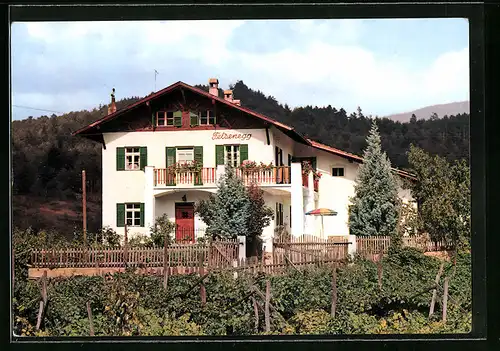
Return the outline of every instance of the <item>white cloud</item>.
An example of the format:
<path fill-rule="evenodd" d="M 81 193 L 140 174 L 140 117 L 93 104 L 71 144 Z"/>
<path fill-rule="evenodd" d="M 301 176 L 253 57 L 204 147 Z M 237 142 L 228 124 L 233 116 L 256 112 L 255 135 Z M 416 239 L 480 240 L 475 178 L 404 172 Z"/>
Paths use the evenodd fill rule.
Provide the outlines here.
<path fill-rule="evenodd" d="M 360 21 L 346 21 L 318 22 L 302 20 L 293 22 L 292 30 L 299 33 L 301 40 L 292 38 L 288 47 L 263 53 L 231 50 L 228 43 L 236 29 L 243 25 L 243 21 L 104 22 L 40 23 L 13 24 L 14 31 L 25 27 L 27 44 L 13 42 L 13 95 L 15 103 L 54 110 L 78 110 L 106 103 L 112 86 L 117 87 L 118 96 L 144 96 L 153 89 L 153 69 L 159 70 L 157 90 L 181 79 L 190 84 L 205 83 L 210 76 L 218 77 L 223 88 L 241 78 L 250 88 L 275 96 L 278 101 L 292 106 L 309 105 L 330 105 L 353 112 L 359 104 L 367 114 L 382 115 L 410 110 L 424 106 L 469 98 L 469 67 L 468 48 L 455 52 L 442 53 L 430 66 L 415 65 L 418 58 L 386 57 L 378 55 L 359 45 L 358 40 L 364 29 Z M 29 48 L 33 42 L 44 44 L 34 53 L 30 53 Z M 278 35 L 284 33 L 269 33 L 269 40 Z M 328 40 L 333 35 L 335 40 Z"/>

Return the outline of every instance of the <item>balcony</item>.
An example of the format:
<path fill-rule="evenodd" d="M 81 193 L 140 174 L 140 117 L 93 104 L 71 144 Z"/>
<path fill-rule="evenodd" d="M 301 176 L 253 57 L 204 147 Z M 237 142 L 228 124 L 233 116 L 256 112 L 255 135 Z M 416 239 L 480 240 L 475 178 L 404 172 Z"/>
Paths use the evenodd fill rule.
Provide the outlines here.
<path fill-rule="evenodd" d="M 166 168 L 154 168 L 154 187 L 199 186 L 216 186 L 218 178 L 217 168 L 213 167 L 204 167 L 198 172 L 190 172 L 192 171 L 170 173 Z M 291 184 L 291 176 L 290 167 L 283 166 L 273 167 L 268 169 L 252 170 L 235 169 L 235 175 L 243 180 L 244 185 L 249 185 L 253 182 L 259 185 L 284 185 Z"/>
<path fill-rule="evenodd" d="M 309 181 L 308 176 L 307 174 L 303 174 L 302 177 L 302 185 L 307 188 L 309 185 L 308 186 Z M 315 193 L 316 192 L 318 192 L 319 183 L 319 179 L 318 178 L 314 178 L 313 181 L 313 185 Z"/>

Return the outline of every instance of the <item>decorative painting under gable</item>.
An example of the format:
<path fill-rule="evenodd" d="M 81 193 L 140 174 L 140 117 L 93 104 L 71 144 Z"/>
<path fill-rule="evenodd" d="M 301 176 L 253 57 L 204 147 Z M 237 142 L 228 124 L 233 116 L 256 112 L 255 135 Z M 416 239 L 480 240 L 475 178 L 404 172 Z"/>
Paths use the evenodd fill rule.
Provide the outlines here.
<path fill-rule="evenodd" d="M 220 129 L 260 129 L 266 127 L 266 123 L 258 118 L 211 98 L 199 95 L 191 91 L 179 89 L 168 94 L 151 101 L 148 106 L 145 104 L 131 110 L 120 116 L 115 119 L 101 125 L 101 132 L 124 132 L 156 130 L 182 130 L 211 129 L 215 130 Z M 169 126 L 164 126 L 158 127 L 156 124 L 156 113 L 159 111 L 183 111 L 183 122 L 181 127 Z M 197 114 L 204 110 L 211 110 L 215 112 L 216 120 L 216 125 L 191 126 L 189 120 L 189 112 L 193 112 Z"/>

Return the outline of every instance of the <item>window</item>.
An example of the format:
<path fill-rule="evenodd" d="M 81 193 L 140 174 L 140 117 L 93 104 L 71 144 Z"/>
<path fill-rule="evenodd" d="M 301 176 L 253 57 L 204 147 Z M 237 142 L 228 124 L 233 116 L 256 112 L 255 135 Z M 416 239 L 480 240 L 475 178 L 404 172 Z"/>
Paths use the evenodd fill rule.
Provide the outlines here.
<path fill-rule="evenodd" d="M 332 168 L 332 176 L 335 177 L 343 177 L 344 175 L 344 168 L 342 167 L 336 167 Z"/>
<path fill-rule="evenodd" d="M 199 113 L 199 120 L 200 120 L 199 124 L 202 125 L 215 125 L 216 123 L 216 118 L 215 114 L 213 110 L 204 110 Z"/>
<path fill-rule="evenodd" d="M 283 166 L 283 150 L 277 146 L 275 146 L 275 165 L 278 166 Z"/>
<path fill-rule="evenodd" d="M 276 226 L 282 226 L 283 224 L 283 204 L 281 203 L 276 203 Z"/>
<path fill-rule="evenodd" d="M 224 158 L 225 164 L 232 165 L 230 166 L 237 167 L 240 163 L 240 149 L 239 145 L 225 145 L 224 152 Z"/>
<path fill-rule="evenodd" d="M 174 126 L 174 112 L 170 111 L 158 111 L 157 114 L 157 126 Z"/>
<path fill-rule="evenodd" d="M 292 225 L 292 207 L 290 204 L 289 208 L 290 214 L 289 219 L 290 217 L 290 221 L 289 225 L 291 229 Z"/>
<path fill-rule="evenodd" d="M 192 148 L 177 148 L 177 153 L 176 158 L 178 163 L 182 164 L 191 163 L 194 159 L 194 149 Z"/>
<path fill-rule="evenodd" d="M 136 170 L 140 169 L 140 148 L 138 147 L 127 147 L 125 150 L 125 169 L 128 170 Z"/>
<path fill-rule="evenodd" d="M 141 226 L 141 208 L 140 203 L 127 203 L 129 204 L 125 204 L 126 216 L 126 220 L 127 226 L 137 226 L 137 227 Z"/>

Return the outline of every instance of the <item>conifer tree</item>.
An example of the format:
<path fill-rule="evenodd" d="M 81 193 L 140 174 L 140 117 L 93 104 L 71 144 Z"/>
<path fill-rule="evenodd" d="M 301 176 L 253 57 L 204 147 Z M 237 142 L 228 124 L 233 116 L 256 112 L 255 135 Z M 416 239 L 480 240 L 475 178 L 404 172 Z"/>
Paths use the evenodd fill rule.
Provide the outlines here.
<path fill-rule="evenodd" d="M 351 198 L 351 205 L 349 209 L 349 220 L 350 234 L 362 236 L 392 236 L 395 232 L 398 219 L 398 182 L 392 172 L 390 162 L 388 158 L 381 148 L 381 141 L 377 126 L 374 120 L 371 129 L 367 138 L 368 145 L 364 152 L 364 162 L 360 165 L 357 176 L 355 187 L 355 196 Z"/>
<path fill-rule="evenodd" d="M 234 238 L 239 235 L 247 235 L 247 224 L 251 215 L 251 204 L 245 187 L 241 179 L 236 176 L 232 167 L 226 166 L 225 172 L 218 183 L 218 189 L 215 195 L 211 194 L 208 200 L 203 200 L 198 203 L 196 207 L 196 211 L 207 225 L 206 235 L 212 237 Z"/>

